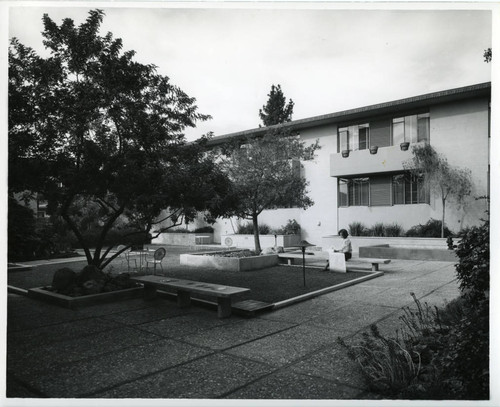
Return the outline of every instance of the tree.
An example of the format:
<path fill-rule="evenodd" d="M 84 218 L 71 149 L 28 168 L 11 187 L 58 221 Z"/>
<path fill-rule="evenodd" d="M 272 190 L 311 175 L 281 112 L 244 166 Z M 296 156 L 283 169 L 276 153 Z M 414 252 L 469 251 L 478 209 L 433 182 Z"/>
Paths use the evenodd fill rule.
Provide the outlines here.
<path fill-rule="evenodd" d="M 110 256 L 111 245 L 105 249 L 106 237 L 118 221 L 127 230 L 146 241 L 151 232 L 160 234 L 163 230 L 155 228 L 161 209 L 169 208 L 169 217 L 177 224 L 182 220 L 192 219 L 197 211 L 205 211 L 210 221 L 224 211 L 224 198 L 230 187 L 230 182 L 215 164 L 205 148 L 206 137 L 195 143 L 186 143 L 183 131 L 186 127 L 194 127 L 197 121 L 207 120 L 209 116 L 197 113 L 196 101 L 170 82 L 169 78 L 158 74 L 154 65 L 145 65 L 133 60 L 134 51 L 122 52 L 122 41 L 109 33 L 100 37 L 99 30 L 105 14 L 100 10 L 91 10 L 85 22 L 77 27 L 69 17 L 59 26 L 45 14 L 43 35 L 45 46 L 51 56 L 43 58 L 13 37 L 9 51 L 9 193 L 24 191 L 41 192 L 48 201 L 51 214 L 62 217 L 84 250 L 88 263 L 103 269 L 120 252 Z M 86 212 L 98 217 L 101 232 L 95 241 L 87 241 L 82 232 L 82 203 L 88 206 L 91 202 L 99 207 Z"/>
<path fill-rule="evenodd" d="M 412 146 L 412 151 L 413 157 L 404 163 L 404 167 L 412 175 L 418 177 L 423 176 L 424 187 L 428 188 L 436 192 L 441 199 L 442 207 L 441 237 L 444 237 L 446 203 L 450 200 L 454 200 L 459 207 L 465 204 L 465 200 L 471 193 L 472 184 L 470 170 L 464 168 L 454 167 L 449 164 L 446 158 L 436 152 L 432 146 L 428 144 Z"/>
<path fill-rule="evenodd" d="M 305 209 L 314 203 L 307 195 L 307 187 L 308 183 L 300 174 L 300 160 L 313 160 L 316 149 L 320 148 L 317 141 L 308 147 L 298 137 L 283 130 L 273 129 L 260 138 L 248 139 L 244 142 L 229 147 L 222 161 L 223 167 L 233 183 L 233 192 L 238 199 L 237 204 L 231 214 L 252 221 L 253 225 L 255 248 L 257 252 L 261 251 L 258 226 L 258 216 L 266 209 L 281 207 L 300 207 Z"/>
<path fill-rule="evenodd" d="M 294 102 L 290 99 L 287 105 L 286 103 L 286 99 L 281 89 L 281 87 L 278 83 L 278 86 L 272 85 L 270 93 L 268 95 L 268 101 L 259 111 L 260 118 L 265 127 L 292 121 Z"/>
<path fill-rule="evenodd" d="M 493 49 L 489 48 L 485 50 L 483 55 L 485 62 L 490 63 L 492 59 L 492 50 Z"/>

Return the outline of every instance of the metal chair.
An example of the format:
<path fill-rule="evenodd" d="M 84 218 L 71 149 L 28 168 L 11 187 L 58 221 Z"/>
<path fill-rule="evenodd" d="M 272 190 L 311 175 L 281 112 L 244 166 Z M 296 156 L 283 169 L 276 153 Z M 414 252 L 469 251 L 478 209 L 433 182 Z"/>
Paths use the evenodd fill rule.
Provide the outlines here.
<path fill-rule="evenodd" d="M 137 261 L 135 258 L 131 258 L 130 255 L 131 250 L 132 249 L 128 248 L 119 255 L 118 258 L 121 258 L 120 269 L 124 261 L 128 262 L 127 263 L 127 271 L 130 272 L 130 262 L 133 260 L 135 264 L 135 269 L 137 269 Z M 117 251 L 119 252 L 124 249 L 125 249 L 126 246 L 122 245 L 117 246 Z"/>
<path fill-rule="evenodd" d="M 148 259 L 147 257 L 146 260 L 146 274 L 150 263 L 153 264 L 153 275 L 157 274 L 156 273 L 156 265 L 159 264 L 163 273 L 162 261 L 166 254 L 166 250 L 163 248 L 159 248 L 154 252 L 153 257 L 153 258 Z"/>

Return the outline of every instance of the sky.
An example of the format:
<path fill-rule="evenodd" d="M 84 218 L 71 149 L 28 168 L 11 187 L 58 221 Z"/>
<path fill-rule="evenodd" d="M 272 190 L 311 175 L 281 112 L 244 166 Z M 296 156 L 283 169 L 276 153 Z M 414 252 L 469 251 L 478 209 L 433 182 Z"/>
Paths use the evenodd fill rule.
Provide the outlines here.
<path fill-rule="evenodd" d="M 259 110 L 266 102 L 272 85 L 280 84 L 286 98 L 294 101 L 294 120 L 395 100 L 412 96 L 490 81 L 491 65 L 484 62 L 483 51 L 492 45 L 492 12 L 468 3 L 459 7 L 449 4 L 441 10 L 426 4 L 427 9 L 412 9 L 392 4 L 366 6 L 344 5 L 342 9 L 329 3 L 252 3 L 195 3 L 131 3 L 118 1 L 111 3 L 43 3 L 10 3 L 8 35 L 43 53 L 41 18 L 45 12 L 59 25 L 68 16 L 78 25 L 84 21 L 90 8 L 102 8 L 106 14 L 101 29 L 101 36 L 109 32 L 123 40 L 124 50 L 136 50 L 136 61 L 157 66 L 158 72 L 169 77 L 171 82 L 196 99 L 200 113 L 212 115 L 212 120 L 198 123 L 196 129 L 186 129 L 187 140 L 193 140 L 211 131 L 217 136 L 254 128 L 260 125 Z"/>

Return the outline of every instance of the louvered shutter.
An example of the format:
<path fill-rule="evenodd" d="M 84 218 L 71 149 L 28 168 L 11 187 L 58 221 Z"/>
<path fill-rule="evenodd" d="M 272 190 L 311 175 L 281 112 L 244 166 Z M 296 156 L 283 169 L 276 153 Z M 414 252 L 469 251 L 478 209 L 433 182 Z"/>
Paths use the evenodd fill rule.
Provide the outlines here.
<path fill-rule="evenodd" d="M 390 133 L 391 121 L 390 119 L 383 119 L 385 120 L 370 121 L 370 146 L 386 147 L 391 145 L 391 137 Z"/>
<path fill-rule="evenodd" d="M 370 206 L 387 206 L 391 205 L 391 185 L 392 177 L 388 175 L 384 175 L 382 176 L 374 176 L 370 177 Z"/>

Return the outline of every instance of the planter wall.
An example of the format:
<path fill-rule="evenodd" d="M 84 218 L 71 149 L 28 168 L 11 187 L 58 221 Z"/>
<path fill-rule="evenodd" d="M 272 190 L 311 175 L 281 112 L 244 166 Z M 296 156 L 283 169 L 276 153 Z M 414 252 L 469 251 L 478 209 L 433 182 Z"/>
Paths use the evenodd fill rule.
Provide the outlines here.
<path fill-rule="evenodd" d="M 412 248 L 406 247 L 401 247 L 386 245 L 381 245 L 377 246 L 359 247 L 359 257 L 376 258 L 401 259 L 412 260 L 422 260 L 445 261 L 449 261 L 453 262 L 459 260 L 453 250 L 449 250 L 433 248 L 420 248 L 416 247 Z"/>
<path fill-rule="evenodd" d="M 276 246 L 274 245 L 285 247 L 292 247 L 296 246 L 301 240 L 301 235 L 277 235 L 275 240 L 275 235 L 260 235 L 260 244 L 262 249 Z M 224 246 L 230 246 L 241 248 L 248 248 L 253 249 L 255 248 L 254 239 L 254 235 L 236 234 L 232 234 L 228 235 L 221 235 L 221 244 Z M 233 242 L 229 245 L 228 242 Z"/>
<path fill-rule="evenodd" d="M 212 268 L 217 270 L 236 271 L 247 271 L 260 269 L 274 266 L 278 264 L 278 255 L 269 255 L 246 257 L 239 258 L 235 257 L 217 257 L 212 255 L 220 252 L 204 252 L 206 253 L 186 254 L 180 254 L 180 264 L 192 267 L 201 267 Z"/>
<path fill-rule="evenodd" d="M 392 247 L 430 249 L 434 249 L 447 250 L 447 238 L 423 238 L 401 237 L 367 237 L 349 236 L 352 246 L 354 252 L 359 252 L 359 248 L 365 246 L 373 246 L 388 245 Z M 342 240 L 340 236 L 334 235 L 329 236 L 324 236 L 322 239 L 322 246 L 323 250 L 327 250 L 332 247 L 340 247 Z"/>
<path fill-rule="evenodd" d="M 73 309 L 81 307 L 123 300 L 128 299 L 141 297 L 143 292 L 143 287 L 138 287 L 104 293 L 76 297 L 72 297 L 46 290 L 43 286 L 39 288 L 33 288 L 28 290 L 28 297 L 38 299 L 50 303 Z"/>
<path fill-rule="evenodd" d="M 152 240 L 152 244 L 174 245 L 189 246 L 200 244 L 212 244 L 214 240 L 213 233 L 162 233 L 156 238 Z"/>

